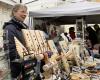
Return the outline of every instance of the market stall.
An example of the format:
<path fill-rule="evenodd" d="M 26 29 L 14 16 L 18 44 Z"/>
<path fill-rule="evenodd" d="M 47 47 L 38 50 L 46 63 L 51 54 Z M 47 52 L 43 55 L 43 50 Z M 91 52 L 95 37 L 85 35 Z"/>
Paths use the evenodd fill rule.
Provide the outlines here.
<path fill-rule="evenodd" d="M 55 25 L 58 24 L 74 24 L 72 23 L 76 24 L 77 23 L 77 32 L 80 32 L 81 29 L 82 37 L 83 38 L 76 37 L 72 40 L 67 40 L 65 34 L 63 35 L 64 39 L 54 41 L 52 38 L 53 37 L 54 38 L 58 35 L 57 32 L 57 26 L 56 28 L 53 24 L 52 27 L 53 27 L 51 31 L 53 35 L 54 36 L 50 36 L 51 38 L 48 37 L 48 36 L 43 30 L 45 31 L 47 25 L 42 24 L 42 30 L 41 30 L 39 25 L 36 25 L 39 27 L 34 29 L 36 30 L 23 29 L 22 31 L 23 37 L 25 41 L 25 44 L 22 44 L 15 36 L 14 38 L 16 46 L 17 51 L 19 56 L 20 56 L 20 59 L 15 59 L 13 62 L 22 64 L 22 70 L 19 76 L 18 75 L 18 80 L 22 79 L 35 80 L 86 80 L 96 79 L 99 80 L 100 78 L 100 62 L 99 58 L 95 58 L 94 55 L 99 53 L 94 50 L 90 50 L 86 45 L 84 42 L 84 34 L 85 22 L 88 23 L 99 23 L 100 20 L 98 19 L 99 17 L 100 7 L 100 3 L 88 2 L 79 2 L 77 3 L 65 3 L 64 5 L 54 8 L 44 10 L 36 11 L 32 11 L 32 9 L 29 13 L 29 17 L 34 18 L 38 20 L 42 20 L 45 22 L 55 23 Z M 0 65 L 0 75 L 1 73 L 0 77 L 3 77 L 5 80 L 5 74 L 6 73 L 7 73 L 7 77 L 9 75 L 10 77 L 10 72 L 9 65 L 5 63 L 8 60 L 8 64 L 9 62 L 9 56 L 7 56 L 7 53 L 9 52 L 9 48 L 7 44 L 7 46 L 8 50 L 6 54 L 3 52 L 1 52 L 5 54 L 0 55 L 0 62 L 4 63 L 4 65 Z M 3 39 L 3 34 L 7 37 L 7 32 L 5 33 L 2 32 L 2 37 Z M 4 44 L 5 44 L 9 42 L 7 38 L 6 40 L 5 39 Z M 81 26 L 79 30 L 78 29 L 79 28 L 78 23 L 80 24 L 81 22 Z M 97 18 L 96 19 L 93 17 L 97 16 Z M 6 55 L 8 59 L 5 58 Z M 3 70 L 4 66 L 6 68 Z M 81 20 L 76 20 L 76 19 L 80 19 Z M 31 23 L 33 23 L 31 19 Z M 5 72 L 4 74 L 1 72 Z M 43 27 L 44 25 L 44 29 Z"/>
<path fill-rule="evenodd" d="M 59 79 L 80 80 L 88 80 L 95 79 L 99 80 L 100 78 L 100 73 L 99 68 L 100 70 L 99 63 L 100 65 L 99 59 L 94 58 L 93 55 L 96 53 L 91 51 L 93 50 L 88 50 L 86 45 L 85 45 L 84 41 L 80 40 L 81 39 L 76 39 L 76 40 L 71 42 L 61 41 L 57 42 L 59 43 L 59 46 L 56 46 L 55 45 L 53 41 L 48 41 L 49 50 L 54 53 L 53 54 L 51 57 L 44 56 L 45 61 L 46 61 L 44 66 L 43 67 L 44 72 L 43 75 L 44 75 L 46 80 L 54 80 L 54 78 L 55 76 L 55 79 Z M 75 24 L 77 23 L 76 19 L 84 19 L 85 23 L 87 24 L 91 24 L 100 23 L 100 14 L 99 16 L 100 10 L 100 3 L 93 2 L 89 2 L 85 1 L 86 2 L 69 3 L 66 3 L 63 5 L 53 8 L 45 9 L 36 11 L 32 11 L 32 9 L 29 13 L 29 16 L 35 18 L 33 19 L 42 20 L 48 22 L 58 24 L 56 25 L 67 24 Z M 60 49 L 61 51 L 60 54 L 56 48 L 57 47 L 57 49 L 60 45 Z M 52 79 L 50 75 L 51 75 L 53 76 Z M 84 30 L 83 32 L 82 32 L 84 36 Z M 51 55 L 47 53 L 48 55 L 48 56 Z M 83 22 L 82 25 L 84 25 Z M 53 71 L 50 70 L 52 69 Z M 85 29 L 81 29 L 83 30 Z M 62 75 L 63 73 L 63 77 Z"/>

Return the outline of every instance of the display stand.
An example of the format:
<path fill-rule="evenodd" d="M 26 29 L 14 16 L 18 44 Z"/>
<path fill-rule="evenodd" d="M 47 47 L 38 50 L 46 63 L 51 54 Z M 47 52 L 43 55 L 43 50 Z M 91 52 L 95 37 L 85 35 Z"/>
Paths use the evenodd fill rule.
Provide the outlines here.
<path fill-rule="evenodd" d="M 67 62 L 66 56 L 63 54 L 63 52 L 60 53 L 58 52 L 56 47 L 54 43 L 53 40 L 48 40 L 48 45 L 49 45 L 50 49 L 53 52 L 53 55 L 49 59 L 50 62 L 47 63 L 47 64 L 44 65 L 43 67 L 44 71 L 47 71 L 53 68 L 53 70 L 55 72 L 55 70 L 56 70 L 56 74 L 55 73 L 51 75 L 54 75 L 55 74 L 56 77 L 57 79 L 58 77 L 62 79 L 68 79 L 68 76 L 70 72 L 69 72 L 69 67 L 68 66 L 70 65 Z M 59 73 L 60 70 L 60 73 Z M 55 69 L 56 68 L 56 69 Z"/>
<path fill-rule="evenodd" d="M 29 53 L 33 53 L 34 57 L 32 56 L 30 56 L 36 59 L 36 66 L 35 71 L 36 75 L 36 79 L 42 77 L 40 76 L 41 74 L 41 70 L 40 72 L 41 66 L 41 61 L 44 57 L 43 53 L 44 53 L 49 50 L 47 45 L 45 37 L 43 31 L 37 30 L 28 30 L 24 29 L 22 30 L 26 44 L 26 46 L 28 50 Z"/>
<path fill-rule="evenodd" d="M 48 77 L 46 76 L 45 75 L 47 74 L 45 74 L 46 72 L 50 74 L 47 75 L 49 76 L 50 75 L 54 75 L 52 73 L 53 71 L 55 75 L 57 72 L 54 72 L 58 69 L 59 69 L 57 65 L 58 65 L 59 60 L 57 62 L 57 58 L 58 59 L 63 60 L 61 61 L 65 64 L 67 64 L 65 60 L 64 62 L 65 58 L 64 59 L 60 59 L 63 54 L 61 53 L 60 57 L 59 54 L 53 41 L 51 40 L 48 41 L 48 45 L 47 43 L 43 32 L 38 30 L 26 30 L 24 29 L 22 30 L 26 44 L 26 46 L 28 50 L 25 52 L 29 52 L 29 53 L 33 52 L 34 56 L 35 57 L 32 57 L 37 59 L 36 74 L 39 75 L 41 74 L 40 70 L 38 70 L 42 67 L 43 67 L 44 70 L 44 67 L 45 66 L 41 66 L 41 62 L 40 62 L 43 58 L 45 60 L 45 64 L 49 64 L 50 61 L 51 65 L 49 66 L 51 66 L 51 70 L 47 72 L 48 71 L 43 70 L 46 71 L 44 73 L 43 73 L 45 77 L 46 78 Z M 53 55 L 52 53 L 51 58 L 47 51 L 49 51 L 53 52 Z M 45 59 L 46 57 L 46 61 Z"/>
<path fill-rule="evenodd" d="M 82 73 L 83 68 L 82 69 L 82 65 L 84 65 L 84 63 L 82 63 L 82 61 L 83 57 L 87 57 L 88 56 L 83 45 L 78 42 L 78 40 L 73 40 L 72 43 L 67 45 L 65 41 L 59 41 L 59 44 L 61 48 L 61 52 L 58 52 L 58 51 L 53 41 L 54 40 L 48 40 L 48 41 L 46 40 L 43 32 L 39 30 L 24 30 L 26 29 L 22 30 L 23 32 L 24 37 L 26 44 L 26 45 L 21 44 L 18 40 L 19 39 L 15 38 L 16 46 L 18 52 L 23 61 L 28 60 L 28 65 L 29 63 L 32 64 L 33 66 L 32 66 L 31 70 L 31 74 L 30 71 L 28 71 L 31 75 L 31 79 L 40 80 L 53 80 L 57 79 L 58 80 L 60 79 L 65 80 L 63 79 L 68 80 L 70 80 L 70 76 L 71 78 L 72 80 L 74 75 L 76 75 L 72 72 L 74 71 Z M 74 60 L 76 64 L 74 67 L 74 65 L 70 67 L 69 62 L 68 63 L 69 58 Z M 31 63 L 29 62 L 29 57 L 31 57 L 31 59 L 34 59 L 37 61 L 34 63 L 34 60 L 31 61 Z M 42 61 L 44 61 L 44 63 L 42 66 Z M 76 79 L 79 79 L 80 75 L 78 74 L 79 77 Z M 26 70 L 28 69 L 23 69 Z M 24 63 L 23 65 L 25 65 Z M 82 75 L 84 74 L 80 74 Z M 80 55 L 81 54 L 83 55 Z M 36 64 L 34 65 L 33 64 Z"/>
<path fill-rule="evenodd" d="M 34 71 L 34 68 L 31 68 L 35 66 L 34 54 L 33 53 L 29 53 L 29 51 L 25 48 L 23 44 L 21 44 L 19 40 L 15 37 L 14 37 L 16 45 L 16 48 L 18 53 L 20 57 L 20 60 L 17 60 L 19 61 L 17 62 L 22 64 L 22 72 L 19 77 L 19 79 L 20 79 L 22 75 L 24 80 L 27 76 L 28 76 L 32 75 Z M 31 70 L 30 71 L 30 69 L 31 69 Z"/>

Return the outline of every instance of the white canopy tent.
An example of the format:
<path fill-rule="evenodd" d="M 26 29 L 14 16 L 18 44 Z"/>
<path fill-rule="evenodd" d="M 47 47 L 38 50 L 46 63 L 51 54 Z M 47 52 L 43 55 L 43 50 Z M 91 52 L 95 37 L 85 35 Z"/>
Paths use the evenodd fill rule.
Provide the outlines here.
<path fill-rule="evenodd" d="M 36 11 L 35 11 L 30 10 L 29 14 L 30 13 L 29 15 L 35 17 L 50 17 L 65 16 L 76 16 L 87 15 L 91 15 L 100 14 L 100 3 L 94 2 L 89 2 L 85 1 L 83 2 L 69 3 L 68 2 L 63 5 L 53 8 L 44 9 Z"/>
<path fill-rule="evenodd" d="M 64 24 L 76 24 L 76 19 L 84 16 L 85 18 L 86 23 L 91 24 L 100 24 L 100 3 L 95 2 L 91 2 L 83 1 L 81 2 L 76 2 L 70 3 L 66 2 L 66 3 L 60 6 L 53 8 L 44 9 L 40 10 L 35 10 L 35 11 L 31 9 L 29 13 L 29 16 L 34 18 L 43 19 L 49 22 L 49 21 L 57 23 L 58 25 L 61 24 L 59 25 Z"/>

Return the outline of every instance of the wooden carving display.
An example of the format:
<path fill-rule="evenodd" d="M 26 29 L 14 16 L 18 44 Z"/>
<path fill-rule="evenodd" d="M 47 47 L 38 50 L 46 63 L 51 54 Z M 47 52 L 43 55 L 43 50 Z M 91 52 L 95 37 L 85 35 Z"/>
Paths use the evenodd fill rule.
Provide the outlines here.
<path fill-rule="evenodd" d="M 64 54 L 65 57 L 66 55 L 66 59 L 69 60 L 73 60 L 74 59 L 77 65 L 80 66 L 80 60 L 81 62 L 80 53 L 80 44 L 79 46 L 77 41 L 72 42 L 68 47 L 65 43 L 65 41 L 60 41 L 59 43 L 61 47 L 62 51 Z"/>
<path fill-rule="evenodd" d="M 23 60 L 24 56 L 29 55 L 29 53 L 22 43 L 15 37 L 14 36 L 16 47 L 17 51 L 19 55 Z M 31 54 L 32 57 L 34 57 L 34 54 Z M 34 53 L 33 51 L 32 53 Z"/>
<path fill-rule="evenodd" d="M 58 56 L 59 55 L 56 47 L 53 41 L 54 40 L 48 40 L 48 45 L 50 49 L 53 53 L 53 54 L 50 59 L 53 61 L 54 60 L 55 61 Z"/>
<path fill-rule="evenodd" d="M 68 47 L 65 42 L 66 41 L 60 41 L 59 44 L 61 46 L 62 52 L 61 51 L 63 65 L 66 72 L 69 73 L 70 73 L 69 67 L 69 63 L 67 61 L 67 57 L 66 59 L 67 54 L 70 54 L 66 52 L 68 52 Z"/>
<path fill-rule="evenodd" d="M 23 34 L 26 44 L 27 48 L 28 48 L 29 52 L 37 50 L 35 48 L 34 40 L 35 38 L 35 34 L 33 39 L 33 37 L 32 37 L 30 32 L 29 31 L 29 30 L 24 29 L 22 30 Z M 35 43 L 36 43 L 36 42 L 35 41 Z"/>
<path fill-rule="evenodd" d="M 68 51 L 68 46 L 65 41 L 59 41 L 59 44 L 61 48 L 63 53 L 67 53 Z"/>
<path fill-rule="evenodd" d="M 46 63 L 43 67 L 44 72 L 45 70 L 44 75 L 46 79 L 50 79 L 51 75 L 52 77 L 52 71 L 53 73 L 55 69 L 56 70 L 58 66 L 58 64 L 56 60 L 58 56 L 58 52 L 54 43 L 53 40 L 48 40 L 48 46 L 51 52 L 53 52 L 52 56 L 49 58 L 48 57 L 48 62 L 46 62 Z M 48 76 L 48 77 L 47 78 L 47 76 Z"/>
<path fill-rule="evenodd" d="M 52 70 L 53 67 L 54 72 L 57 70 L 59 71 L 59 69 L 61 68 L 57 67 L 59 65 L 59 61 L 60 62 L 60 66 L 64 68 L 62 69 L 63 75 L 67 75 L 68 76 L 70 72 L 69 65 L 67 61 L 66 54 L 65 55 L 62 51 L 61 54 L 59 54 L 55 45 L 53 41 L 54 40 L 48 40 L 48 44 L 50 48 L 50 49 L 53 53 L 54 54 L 50 57 L 52 58 L 49 58 L 49 62 L 43 66 L 43 70 L 47 72 L 49 71 L 47 70 Z M 56 68 L 56 70 L 54 69 Z M 66 48 L 67 48 L 67 47 L 66 46 Z M 50 75 L 50 74 L 49 73 L 49 75 Z M 57 75 L 57 74 L 56 73 L 56 75 Z"/>
<path fill-rule="evenodd" d="M 39 30 L 35 30 L 34 32 L 37 37 L 39 43 L 41 48 L 42 52 L 43 53 L 49 50 L 48 45 L 47 47 L 47 43 L 45 37 L 45 33 L 44 32 Z"/>
<path fill-rule="evenodd" d="M 39 35 L 37 35 L 35 30 L 28 30 L 24 29 L 22 30 L 23 34 L 26 44 L 27 47 L 29 52 L 30 53 L 34 51 L 34 54 L 37 59 L 42 59 L 43 58 L 43 54 L 39 54 L 44 52 L 43 51 L 43 50 L 40 43 L 41 39 L 37 39 L 39 38 Z M 38 32 L 39 34 L 39 31 Z"/>
<path fill-rule="evenodd" d="M 31 50 L 29 51 L 33 50 L 38 53 L 42 53 L 48 50 L 48 49 L 45 37 L 44 32 L 39 30 L 27 30 L 23 29 L 22 31 L 26 42 L 26 46 Z"/>
<path fill-rule="evenodd" d="M 79 67 L 81 65 L 83 60 L 82 59 L 83 56 L 84 58 L 88 56 L 89 56 L 87 51 L 83 45 L 81 44 L 80 43 L 78 40 L 73 40 L 71 44 L 69 46 L 69 50 L 73 56 L 73 58 L 76 62 L 76 63 Z M 67 58 L 68 58 L 68 57 L 67 56 Z"/>
<path fill-rule="evenodd" d="M 47 64 L 43 66 L 45 67 L 43 67 L 45 71 L 46 70 L 47 70 L 56 65 L 57 65 L 57 61 L 58 59 L 62 60 L 64 67 L 66 72 L 70 72 L 68 71 L 69 67 L 69 64 L 67 63 L 66 54 L 65 55 L 62 51 L 61 54 L 62 55 L 59 55 L 55 45 L 53 41 L 54 40 L 48 40 L 48 44 L 52 52 L 54 53 L 49 60 L 51 61 Z M 67 45 L 66 47 L 63 47 L 67 49 Z M 60 43 L 61 45 L 61 42 Z"/>
<path fill-rule="evenodd" d="M 43 31 L 37 30 L 28 30 L 24 29 L 22 30 L 25 41 L 25 44 L 27 45 L 23 45 L 16 37 L 14 37 L 17 51 L 19 55 L 23 60 L 24 56 L 29 56 L 27 57 L 31 56 L 33 58 L 37 59 L 37 63 L 38 62 L 44 61 L 45 64 L 42 66 L 38 65 L 40 66 L 36 68 L 39 70 L 41 66 L 42 68 L 44 71 L 45 72 L 41 73 L 43 76 L 44 78 L 45 76 L 44 80 L 64 80 L 62 79 L 55 78 L 57 79 L 50 78 L 53 77 L 51 76 L 58 75 L 55 77 L 57 77 L 59 74 L 61 78 L 64 75 L 68 77 L 68 76 L 70 72 L 70 70 L 68 60 L 74 60 L 76 62 L 77 66 L 81 66 L 81 63 L 83 56 L 87 57 L 88 55 L 88 53 L 85 47 L 79 44 L 79 43 L 76 39 L 74 42 L 74 40 L 69 44 L 66 43 L 66 41 L 59 41 L 60 49 L 61 47 L 61 53 L 59 53 L 53 40 L 49 40 L 47 41 L 45 37 L 45 33 Z M 75 79 L 76 80 L 75 77 L 73 80 Z M 63 79 L 65 80 L 67 80 L 67 79 Z M 81 57 L 80 55 L 81 53 Z M 40 73 L 40 71 L 38 72 Z"/>

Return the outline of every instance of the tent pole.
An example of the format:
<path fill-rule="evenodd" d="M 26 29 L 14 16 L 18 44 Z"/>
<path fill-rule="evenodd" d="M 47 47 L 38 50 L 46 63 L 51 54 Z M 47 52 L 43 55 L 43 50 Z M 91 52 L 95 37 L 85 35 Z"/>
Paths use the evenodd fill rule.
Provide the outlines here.
<path fill-rule="evenodd" d="M 22 0 L 20 0 L 20 3 L 22 3 Z"/>

